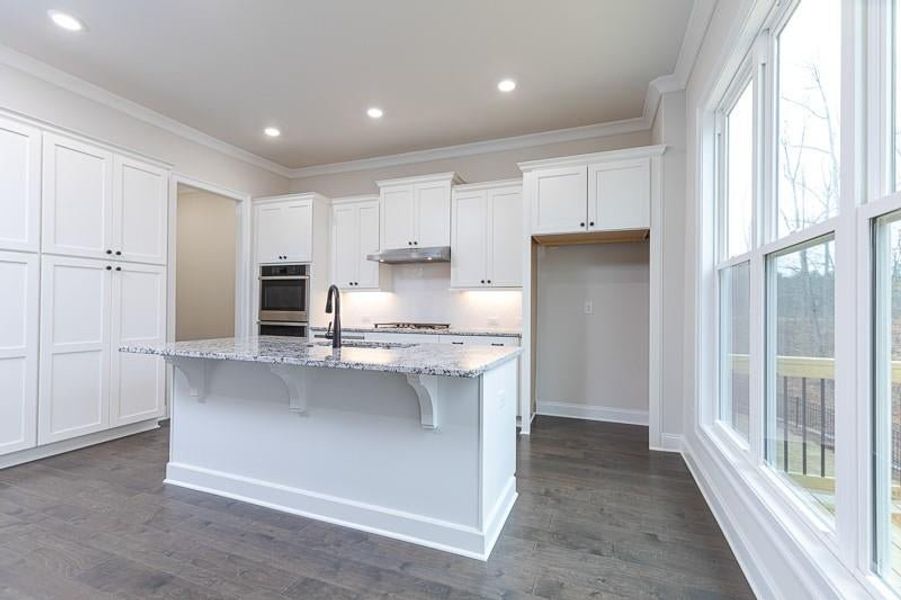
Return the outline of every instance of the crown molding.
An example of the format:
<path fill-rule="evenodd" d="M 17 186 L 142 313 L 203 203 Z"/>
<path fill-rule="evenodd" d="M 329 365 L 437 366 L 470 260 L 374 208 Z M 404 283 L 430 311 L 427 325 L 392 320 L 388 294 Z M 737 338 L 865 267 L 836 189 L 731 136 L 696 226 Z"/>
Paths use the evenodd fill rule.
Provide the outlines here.
<path fill-rule="evenodd" d="M 223 154 L 289 179 L 295 179 L 396 166 L 538 146 L 649 130 L 653 125 L 662 94 L 685 89 L 716 5 L 716 0 L 694 0 L 673 74 L 657 77 L 647 87 L 642 116 L 629 119 L 442 147 L 298 168 L 290 168 L 228 143 L 31 57 L 0 44 L 0 64 L 4 64 L 179 136 L 210 148 Z"/>
<path fill-rule="evenodd" d="M 380 168 L 488 153 L 605 136 L 646 130 L 648 127 L 641 118 L 630 119 L 503 138 L 375 157 L 328 164 L 297 168 L 291 171 L 291 178 L 301 178 Z"/>
<path fill-rule="evenodd" d="M 116 110 L 188 140 L 198 143 L 231 157 L 261 168 L 284 177 L 290 177 L 291 169 L 228 143 L 107 90 L 8 47 L 0 44 L 0 63 Z"/>

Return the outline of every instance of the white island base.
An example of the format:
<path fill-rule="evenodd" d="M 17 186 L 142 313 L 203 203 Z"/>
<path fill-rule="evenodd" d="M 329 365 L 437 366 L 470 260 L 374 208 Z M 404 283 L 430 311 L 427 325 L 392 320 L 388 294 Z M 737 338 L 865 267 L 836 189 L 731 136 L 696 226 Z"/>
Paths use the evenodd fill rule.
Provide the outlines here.
<path fill-rule="evenodd" d="M 516 500 L 515 462 L 516 360 L 508 360 L 474 377 L 438 376 L 168 356 L 175 369 L 170 455 L 165 482 L 483 560 L 487 559 Z"/>

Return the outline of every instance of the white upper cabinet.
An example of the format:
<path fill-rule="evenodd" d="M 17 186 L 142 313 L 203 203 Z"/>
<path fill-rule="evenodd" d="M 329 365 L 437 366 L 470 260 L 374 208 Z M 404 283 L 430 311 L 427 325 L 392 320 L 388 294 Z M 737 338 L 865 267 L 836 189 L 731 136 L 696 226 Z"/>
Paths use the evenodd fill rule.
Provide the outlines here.
<path fill-rule="evenodd" d="M 415 236 L 415 207 L 413 186 L 402 184 L 381 187 L 381 246 L 385 249 L 401 248 L 411 246 Z"/>
<path fill-rule="evenodd" d="M 332 280 L 340 289 L 349 291 L 360 290 L 380 290 L 380 264 L 367 260 L 366 255 L 379 252 L 379 199 L 374 197 L 356 197 L 333 200 L 332 215 Z"/>
<path fill-rule="evenodd" d="M 635 160 L 591 164 L 588 168 L 589 185 L 588 192 L 588 207 L 589 231 L 604 231 L 646 229 L 650 228 L 650 200 L 651 186 L 650 159 L 644 158 Z"/>
<path fill-rule="evenodd" d="M 545 169 L 535 173 L 531 197 L 532 233 L 559 233 L 584 230 L 587 219 L 587 165 Z"/>
<path fill-rule="evenodd" d="M 38 321 L 39 258 L 36 254 L 0 251 L 0 311 L 0 455 L 36 446 Z"/>
<path fill-rule="evenodd" d="M 313 258 L 313 224 L 315 205 L 323 197 L 313 194 L 297 195 L 256 201 L 254 213 L 255 233 L 255 254 L 257 263 L 300 262 L 311 262 Z"/>
<path fill-rule="evenodd" d="M 46 132 L 43 139 L 43 224 L 42 247 L 44 252 L 85 257 L 104 258 L 113 251 L 112 221 L 113 203 L 113 154 L 98 147 Z"/>
<path fill-rule="evenodd" d="M 522 191 L 519 181 L 502 181 L 459 186 L 454 188 L 452 208 L 451 287 L 458 288 L 521 287 L 521 270 L 523 243 Z"/>
<path fill-rule="evenodd" d="M 168 218 L 168 173 L 163 169 L 126 157 L 116 156 L 114 162 L 113 243 L 114 255 L 120 260 L 158 264 L 166 264 Z"/>
<path fill-rule="evenodd" d="M 0 250 L 39 251 L 40 226 L 41 168 L 41 132 L 36 128 L 7 119 L 0 118 Z"/>
<path fill-rule="evenodd" d="M 532 235 L 540 235 L 650 229 L 651 197 L 654 179 L 657 175 L 657 159 L 665 150 L 665 146 L 652 146 L 569 157 L 526 162 L 519 165 L 524 174 L 524 187 L 530 211 L 529 223 Z"/>
<path fill-rule="evenodd" d="M 380 245 L 383 250 L 414 247 L 423 247 L 446 246 L 450 244 L 450 206 L 452 185 L 459 180 L 453 172 L 442 174 L 384 181 L 379 181 L 381 208 L 381 230 Z"/>
<path fill-rule="evenodd" d="M 166 170 L 144 162 L 118 155 L 96 146 L 46 132 L 43 139 L 43 251 L 47 253 L 94 258 L 113 258 L 124 261 L 162 264 L 166 263 L 168 196 L 168 174 Z"/>
<path fill-rule="evenodd" d="M 165 343 L 166 334 L 166 269 L 161 266 L 123 263 L 114 266 L 112 273 L 111 337 L 110 426 L 120 426 L 157 417 L 163 415 L 165 392 L 165 364 L 161 357 L 118 352 L 119 347 L 128 345 Z"/>
<path fill-rule="evenodd" d="M 44 256 L 42 260 L 42 278 L 39 410 L 38 440 L 42 445 L 103 430 L 109 426 L 109 405 L 111 274 L 111 265 L 105 261 L 66 257 Z"/>

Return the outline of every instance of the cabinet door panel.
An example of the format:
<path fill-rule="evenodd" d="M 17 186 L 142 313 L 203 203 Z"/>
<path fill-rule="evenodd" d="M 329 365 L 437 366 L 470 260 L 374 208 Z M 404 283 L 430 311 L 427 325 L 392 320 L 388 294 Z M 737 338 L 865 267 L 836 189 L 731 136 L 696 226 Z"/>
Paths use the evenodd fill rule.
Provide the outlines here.
<path fill-rule="evenodd" d="M 39 411 L 39 443 L 46 444 L 106 429 L 109 422 L 109 341 L 110 273 L 105 262 L 74 258 L 45 256 L 42 261 L 41 333 Z"/>
<path fill-rule="evenodd" d="M 486 191 L 456 193 L 453 200 L 453 238 L 451 254 L 451 287 L 482 287 L 486 285 L 486 238 L 487 230 Z"/>
<path fill-rule="evenodd" d="M 285 248 L 282 252 L 290 262 L 310 262 L 312 258 L 312 201 L 307 201 L 287 203 L 284 208 L 280 245 Z"/>
<path fill-rule="evenodd" d="M 11 250 L 34 251 L 39 249 L 41 174 L 41 135 L 38 129 L 5 119 L 0 119 L 0 218 L 0 249 Z"/>
<path fill-rule="evenodd" d="M 350 290 L 354 289 L 353 282 L 357 281 L 357 267 L 359 262 L 358 245 L 357 206 L 352 204 L 334 206 L 332 213 L 332 270 L 331 281 L 343 289 Z"/>
<path fill-rule="evenodd" d="M 282 238 L 283 220 L 283 206 L 276 204 L 265 204 L 256 207 L 255 214 L 256 261 L 260 263 L 272 263 L 281 261 L 280 256 L 284 255 L 284 250 L 280 247 Z"/>
<path fill-rule="evenodd" d="M 86 144 L 51 134 L 43 134 L 43 234 L 42 247 L 45 252 L 98 258 L 106 258 L 106 251 L 112 247 L 112 182 L 113 158 L 111 153 Z"/>
<path fill-rule="evenodd" d="M 414 204 L 413 187 L 406 185 L 394 187 L 390 186 L 382 188 L 381 193 L 381 246 L 383 250 L 409 247 L 415 236 L 414 231 Z"/>
<path fill-rule="evenodd" d="M 583 231 L 587 223 L 587 168 L 583 166 L 539 170 L 531 174 L 533 178 L 532 195 L 532 233 L 562 233 Z"/>
<path fill-rule="evenodd" d="M 378 253 L 380 249 L 379 236 L 380 220 L 379 201 L 373 201 L 358 204 L 358 221 L 359 239 L 357 285 L 354 289 L 380 289 L 380 267 L 379 263 L 367 260 L 366 255 Z"/>
<path fill-rule="evenodd" d="M 523 240 L 522 223 L 523 219 L 521 187 L 490 190 L 488 206 L 490 211 L 489 219 L 488 277 L 492 286 L 509 287 L 517 287 L 522 285 Z"/>
<path fill-rule="evenodd" d="M 38 309 L 39 303 L 38 292 L 39 272 L 37 255 L 8 252 L 0 252 L 0 316 L 0 455 L 33 447 L 36 443 L 37 391 Z"/>
<path fill-rule="evenodd" d="M 166 317 L 166 268 L 161 266 L 122 264 L 122 271 L 114 271 L 112 287 L 112 334 L 110 414 L 111 426 L 119 426 L 161 416 L 165 397 L 165 373 L 163 360 L 156 356 L 121 353 L 117 351 L 120 346 L 143 344 L 159 344 L 165 341 Z"/>
<path fill-rule="evenodd" d="M 162 264 L 166 263 L 166 252 L 168 201 L 168 180 L 166 171 L 125 157 L 116 157 L 115 163 L 114 214 L 114 250 L 122 251 L 121 260 Z"/>
<path fill-rule="evenodd" d="M 450 244 L 450 226 L 451 210 L 450 205 L 451 189 L 449 183 L 442 182 L 427 184 L 416 184 L 415 189 L 415 223 L 414 230 L 416 234 L 413 241 L 420 247 L 446 246 Z"/>
<path fill-rule="evenodd" d="M 594 223 L 590 230 L 616 230 L 645 229 L 650 227 L 650 165 L 648 159 L 593 165 L 589 166 L 589 221 Z"/>

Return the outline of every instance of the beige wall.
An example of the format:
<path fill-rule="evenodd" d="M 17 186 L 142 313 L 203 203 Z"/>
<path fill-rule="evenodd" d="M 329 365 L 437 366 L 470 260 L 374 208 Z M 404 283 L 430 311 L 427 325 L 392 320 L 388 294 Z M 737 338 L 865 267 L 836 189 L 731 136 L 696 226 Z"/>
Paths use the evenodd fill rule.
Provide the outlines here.
<path fill-rule="evenodd" d="M 538 299 L 536 380 L 538 411 L 554 413 L 554 404 L 564 404 L 571 414 L 574 410 L 596 418 L 615 418 L 614 413 L 647 419 L 648 403 L 648 378 L 649 248 L 647 242 L 637 243 L 582 245 L 539 248 L 537 281 Z M 591 315 L 585 312 L 585 302 L 591 302 Z"/>
<path fill-rule="evenodd" d="M 234 336 L 235 328 L 235 287 L 237 218 L 235 201 L 214 194 L 179 185 L 177 206 L 176 271 L 176 341 Z"/>
<path fill-rule="evenodd" d="M 9 110 L 80 134 L 170 163 L 176 172 L 211 183 L 254 195 L 285 192 L 289 185 L 288 179 L 198 143 L 194 142 L 106 105 L 60 87 L 7 65 L 0 63 L 0 109 Z"/>
<path fill-rule="evenodd" d="M 331 197 L 378 192 L 376 180 L 453 171 L 469 183 L 521 177 L 521 172 L 517 166 L 518 162 L 648 145 L 652 142 L 649 130 L 631 133 L 614 135 L 571 142 L 558 143 L 519 149 L 431 161 L 413 164 L 294 179 L 291 184 L 292 191 L 307 192 L 319 192 Z"/>

